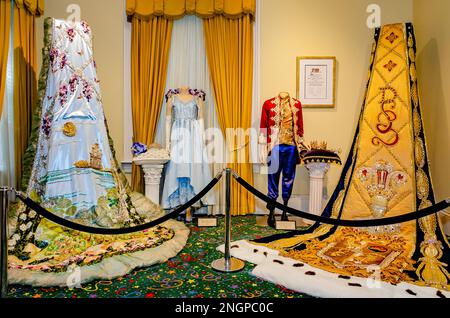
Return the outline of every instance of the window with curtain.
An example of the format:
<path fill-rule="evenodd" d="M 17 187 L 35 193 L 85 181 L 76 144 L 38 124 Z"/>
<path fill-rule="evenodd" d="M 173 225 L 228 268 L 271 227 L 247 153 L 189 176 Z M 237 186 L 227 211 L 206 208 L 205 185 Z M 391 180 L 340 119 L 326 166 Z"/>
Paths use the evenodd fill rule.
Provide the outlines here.
<path fill-rule="evenodd" d="M 146 143 L 156 142 L 164 144 L 164 131 L 163 126 L 165 110 L 162 93 L 167 89 L 185 85 L 205 90 L 208 94 L 205 116 L 207 127 L 221 128 L 222 134 L 229 128 L 238 128 L 249 129 L 252 125 L 252 111 L 253 55 L 253 35 L 256 0 L 209 0 L 187 1 L 159 0 L 127 0 L 126 10 L 128 18 L 132 23 L 131 49 L 131 70 L 133 122 L 134 140 Z M 250 161 L 250 140 L 246 137 L 245 141 L 232 135 L 228 136 L 224 155 L 233 161 L 229 165 L 253 185 L 253 173 Z M 254 201 L 252 196 L 245 192 L 232 191 L 232 215 L 243 215 L 254 212 Z M 203 87 L 182 77 L 192 75 L 185 70 L 191 67 L 199 67 L 203 64 L 210 69 L 202 74 L 209 74 L 210 82 Z M 136 190 L 141 190 L 141 173 L 133 165 L 133 185 Z M 197 21 L 190 31 L 181 32 L 175 30 L 188 21 Z M 180 70 L 172 66 L 177 51 L 184 60 Z M 202 55 L 187 48 L 192 47 L 192 43 L 197 43 L 198 47 L 204 46 L 205 59 L 201 59 Z M 186 37 L 197 33 L 199 42 Z M 156 32 L 156 36 L 148 38 L 147 31 Z M 160 57 L 156 59 L 145 60 L 146 55 Z M 194 15 L 202 19 L 201 23 L 194 17 L 185 16 Z M 233 183 L 233 189 L 237 190 L 238 185 Z M 219 52 L 226 52 L 230 54 L 224 55 Z M 152 116 L 147 116 L 150 109 Z M 243 159 L 247 163 L 239 163 Z M 232 146 L 237 141 L 237 147 Z"/>
<path fill-rule="evenodd" d="M 10 35 L 8 59 L 6 75 L 6 86 L 5 93 L 3 97 L 3 107 L 0 122 L 0 185 L 5 186 L 15 186 L 15 170 L 14 147 L 14 137 L 13 130 L 14 132 L 13 93 L 13 86 L 14 88 L 13 79 L 13 46 L 13 14 L 11 14 Z"/>
<path fill-rule="evenodd" d="M 211 9 L 206 16 L 211 17 L 216 14 L 215 8 L 221 3 L 214 0 L 203 0 L 199 2 L 186 2 L 186 12 L 173 16 L 173 7 L 167 5 L 163 11 L 152 12 L 154 1 L 127 0 L 127 13 L 129 17 L 134 15 L 148 17 L 165 15 L 175 18 L 173 26 L 167 73 L 165 92 L 169 89 L 184 86 L 202 89 L 207 93 L 204 114 L 206 128 L 212 127 L 217 128 L 221 127 L 215 103 L 213 88 L 206 49 L 204 28 L 205 8 Z M 131 113 L 131 90 L 130 85 L 126 84 L 125 91 L 124 142 L 125 153 L 123 167 L 129 174 L 131 170 L 132 155 L 130 150 L 133 138 L 133 133 Z M 259 23 L 254 23 L 253 28 L 255 33 L 254 68 L 254 76 L 253 117 L 253 127 L 259 129 L 260 110 L 258 57 L 259 53 Z M 246 13 L 251 12 L 255 15 L 256 8 L 259 4 L 260 0 L 244 0 L 241 4 L 227 0 L 225 16 L 232 16 L 241 11 Z M 131 36 L 131 23 L 125 23 L 125 39 L 126 43 L 124 61 L 126 83 L 131 82 L 130 58 Z M 158 122 L 155 143 L 165 145 L 165 121 L 166 107 L 164 101 Z M 215 214 L 224 212 L 224 199 L 225 195 L 223 187 L 217 187 L 216 197 L 218 203 L 211 212 Z M 218 163 L 212 166 L 213 174 L 222 170 L 226 165 Z M 251 147 L 252 157 L 256 159 L 257 147 Z M 164 0 L 157 2 L 167 4 Z M 142 6 L 148 5 L 147 10 Z M 223 155 L 227 152 L 225 148 Z M 254 141 L 252 145 L 258 143 Z M 260 167 L 256 164 L 255 168 Z M 259 168 L 254 170 L 258 172 Z"/>

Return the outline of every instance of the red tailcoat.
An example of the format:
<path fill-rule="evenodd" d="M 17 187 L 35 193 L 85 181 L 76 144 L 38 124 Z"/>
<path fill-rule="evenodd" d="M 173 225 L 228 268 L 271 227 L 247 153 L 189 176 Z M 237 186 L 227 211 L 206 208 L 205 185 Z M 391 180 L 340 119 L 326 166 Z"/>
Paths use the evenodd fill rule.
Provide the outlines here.
<path fill-rule="evenodd" d="M 267 143 L 269 152 L 277 145 L 279 144 L 278 140 L 278 136 L 281 126 L 281 101 L 280 97 L 275 97 L 265 102 L 263 106 L 261 120 L 261 134 Z M 290 100 L 290 104 L 293 115 L 294 123 L 294 128 L 295 142 L 298 149 L 303 141 L 304 130 L 303 125 L 302 106 L 299 100 L 292 98 Z"/>

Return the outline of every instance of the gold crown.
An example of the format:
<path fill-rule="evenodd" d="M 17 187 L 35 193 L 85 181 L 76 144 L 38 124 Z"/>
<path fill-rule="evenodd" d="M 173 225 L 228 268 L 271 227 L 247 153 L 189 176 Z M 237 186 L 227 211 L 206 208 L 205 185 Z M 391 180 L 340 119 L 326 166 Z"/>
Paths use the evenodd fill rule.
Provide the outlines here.
<path fill-rule="evenodd" d="M 323 141 L 319 143 L 318 141 L 312 141 L 310 144 L 310 148 L 314 150 L 327 150 L 327 142 Z"/>

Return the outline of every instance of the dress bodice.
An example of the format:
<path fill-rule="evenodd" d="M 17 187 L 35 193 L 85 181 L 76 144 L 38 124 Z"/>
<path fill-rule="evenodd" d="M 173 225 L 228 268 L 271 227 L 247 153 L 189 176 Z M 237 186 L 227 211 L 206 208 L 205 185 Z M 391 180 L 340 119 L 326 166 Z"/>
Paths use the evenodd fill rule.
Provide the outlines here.
<path fill-rule="evenodd" d="M 173 106 L 173 120 L 175 121 L 186 120 L 197 120 L 199 111 L 198 110 L 198 106 L 196 101 L 195 98 L 193 100 L 186 102 L 181 101 L 177 96 L 174 97 Z"/>

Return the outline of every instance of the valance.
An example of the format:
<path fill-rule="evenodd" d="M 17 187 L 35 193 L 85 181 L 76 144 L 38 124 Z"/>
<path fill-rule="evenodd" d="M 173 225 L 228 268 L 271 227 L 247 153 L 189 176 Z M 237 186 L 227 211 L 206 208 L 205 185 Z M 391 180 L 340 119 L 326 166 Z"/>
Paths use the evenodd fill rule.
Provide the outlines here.
<path fill-rule="evenodd" d="M 163 16 L 169 19 L 179 19 L 186 15 L 196 15 L 202 18 L 210 18 L 218 15 L 222 15 L 231 18 L 238 18 L 244 15 L 248 14 L 254 17 L 256 9 L 256 0 L 127 0 L 126 7 L 127 16 L 130 18 L 134 16 L 140 19 L 148 19 L 157 16 Z"/>
<path fill-rule="evenodd" d="M 30 14 L 34 15 L 35 16 L 41 16 L 44 12 L 44 0 L 14 0 L 17 7 L 22 8 L 26 8 Z"/>

